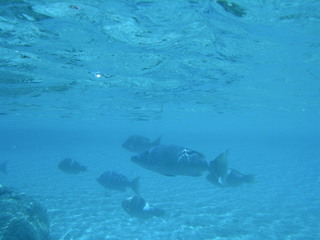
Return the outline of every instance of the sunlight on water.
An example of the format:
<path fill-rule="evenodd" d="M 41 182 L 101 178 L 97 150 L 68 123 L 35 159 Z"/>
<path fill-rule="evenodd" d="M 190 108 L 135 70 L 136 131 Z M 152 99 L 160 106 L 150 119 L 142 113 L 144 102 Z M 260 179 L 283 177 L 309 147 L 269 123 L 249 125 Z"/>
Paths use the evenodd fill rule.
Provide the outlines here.
<path fill-rule="evenodd" d="M 3 111 L 10 116 L 25 114 L 22 109 L 27 109 L 31 115 L 39 117 L 48 113 L 57 117 L 72 116 L 79 118 L 88 118 L 88 108 L 91 116 L 100 117 L 100 109 L 119 113 L 118 116 L 127 117 L 126 110 L 135 109 L 133 118 L 140 114 L 138 109 L 159 108 L 167 103 L 203 105 L 210 112 L 230 111 L 272 107 L 278 110 L 299 111 L 303 109 L 315 107 L 314 102 L 306 99 L 311 95 L 317 95 L 315 76 L 316 66 L 319 61 L 314 53 L 320 50 L 315 47 L 319 39 L 314 33 L 317 29 L 317 19 L 312 19 L 317 2 L 307 1 L 300 5 L 277 1 L 238 2 L 247 12 L 243 17 L 232 14 L 237 10 L 227 10 L 212 1 L 181 1 L 168 4 L 152 1 L 147 3 L 136 1 L 111 1 L 89 5 L 80 2 L 75 5 L 66 3 L 14 2 L 3 1 L 1 25 L 1 75 Z M 271 90 L 276 101 L 272 104 L 267 101 Z M 290 20 L 283 22 L 279 20 L 290 11 Z M 285 91 L 274 92 L 276 83 Z M 154 119 L 153 114 L 151 110 L 145 119 Z M 63 101 L 65 93 L 70 97 L 69 101 Z M 98 80 L 91 77 L 92 71 Z M 228 4 L 232 7 L 237 9 L 237 5 Z M 90 98 L 97 93 L 100 97 Z M 224 1 L 216 1 L 225 6 Z M 55 110 L 62 109 L 65 114 Z M 307 96 L 302 94 L 308 92 Z"/>

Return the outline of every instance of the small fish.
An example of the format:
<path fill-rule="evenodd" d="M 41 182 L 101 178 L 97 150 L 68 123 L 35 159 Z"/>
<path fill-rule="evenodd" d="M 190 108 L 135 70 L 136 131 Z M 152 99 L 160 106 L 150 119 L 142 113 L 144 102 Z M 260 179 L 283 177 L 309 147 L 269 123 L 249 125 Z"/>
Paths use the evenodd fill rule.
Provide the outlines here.
<path fill-rule="evenodd" d="M 0 171 L 4 173 L 5 174 L 7 174 L 7 161 L 4 161 L 4 162 L 0 164 Z"/>
<path fill-rule="evenodd" d="M 236 170 L 231 168 L 228 168 L 228 164 L 227 159 L 228 150 L 227 149 L 224 153 L 220 154 L 217 158 L 210 162 L 209 167 L 209 173 L 206 178 L 210 182 L 220 187 L 236 187 L 241 185 L 244 183 L 253 183 L 255 179 L 255 174 L 243 174 Z"/>
<path fill-rule="evenodd" d="M 105 171 L 104 173 L 100 175 L 97 179 L 98 183 L 104 187 L 105 188 L 111 190 L 115 190 L 123 192 L 126 191 L 127 188 L 131 188 L 136 194 L 139 194 L 139 177 L 137 177 L 131 181 L 128 180 L 127 177 L 117 172 L 113 171 Z"/>
<path fill-rule="evenodd" d="M 165 215 L 165 211 L 162 209 L 155 207 L 151 207 L 148 202 L 147 202 L 141 197 L 135 195 L 128 198 L 121 203 L 122 208 L 132 217 L 141 218 L 159 217 L 163 217 Z"/>
<path fill-rule="evenodd" d="M 122 147 L 131 152 L 138 153 L 140 153 L 146 151 L 155 146 L 159 145 L 161 141 L 161 136 L 156 139 L 155 141 L 151 142 L 148 138 L 138 135 L 131 135 L 122 145 Z"/>
<path fill-rule="evenodd" d="M 87 171 L 87 167 L 84 166 L 79 164 L 78 162 L 70 158 L 65 158 L 58 164 L 58 168 L 65 173 L 70 174 L 77 174 L 81 172 Z"/>
<path fill-rule="evenodd" d="M 148 150 L 132 157 L 131 161 L 146 169 L 168 176 L 175 176 L 179 175 L 190 176 L 201 176 L 202 172 L 207 171 L 209 167 L 204 155 L 198 152 L 185 147 L 171 144 L 167 145 L 162 144 L 162 145 L 155 146 Z"/>
<path fill-rule="evenodd" d="M 237 187 L 245 183 L 254 183 L 256 174 L 243 174 L 238 171 L 234 169 L 229 168 L 225 177 L 217 177 L 216 175 L 209 173 L 207 176 L 207 180 L 212 183 L 220 187 Z"/>

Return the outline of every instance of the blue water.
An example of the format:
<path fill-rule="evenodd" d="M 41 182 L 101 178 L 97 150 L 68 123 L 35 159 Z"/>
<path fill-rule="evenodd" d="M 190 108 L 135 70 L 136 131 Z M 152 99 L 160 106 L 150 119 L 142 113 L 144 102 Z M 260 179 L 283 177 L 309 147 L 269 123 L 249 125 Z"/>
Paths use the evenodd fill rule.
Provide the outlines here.
<path fill-rule="evenodd" d="M 8 160 L 8 174 L 0 173 L 0 184 L 11 185 L 35 198 L 47 209 L 51 224 L 51 239 L 116 240 L 128 239 L 159 240 L 236 240 L 320 240 L 320 84 L 319 80 L 320 72 L 320 3 L 315 0 L 294 1 L 284 0 L 257 1 L 233 0 L 247 12 L 241 17 L 227 11 L 215 1 L 204 0 L 194 1 L 148 1 L 128 0 L 55 2 L 30 1 L 0 1 L 0 163 Z M 131 134 L 140 134 L 153 140 L 162 135 L 162 142 L 186 146 L 205 154 L 208 162 L 226 149 L 230 149 L 229 164 L 240 172 L 257 174 L 256 182 L 235 188 L 220 189 L 206 181 L 204 177 L 166 177 L 139 167 L 129 161 L 132 155 L 120 146 Z M 121 172 L 130 179 L 141 176 L 141 194 L 147 201 L 166 210 L 166 217 L 143 220 L 129 217 L 120 206 L 121 201 L 133 194 L 129 189 L 126 193 L 105 191 L 95 180 L 102 172 L 110 169 Z M 74 176 L 62 173 L 57 167 L 58 161 L 70 157 L 89 167 L 89 172 Z"/>

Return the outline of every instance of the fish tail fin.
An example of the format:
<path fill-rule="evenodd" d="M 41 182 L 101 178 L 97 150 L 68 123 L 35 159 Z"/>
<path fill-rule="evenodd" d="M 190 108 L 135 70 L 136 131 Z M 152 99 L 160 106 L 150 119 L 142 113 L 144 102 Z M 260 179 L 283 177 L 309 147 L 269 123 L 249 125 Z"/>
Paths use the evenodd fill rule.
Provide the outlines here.
<path fill-rule="evenodd" d="M 6 174 L 7 172 L 7 161 L 6 161 L 0 164 L 0 171 Z"/>
<path fill-rule="evenodd" d="M 218 177 L 222 177 L 226 176 L 228 169 L 228 157 L 229 149 L 226 150 L 209 163 L 209 172 L 217 176 Z"/>
<path fill-rule="evenodd" d="M 137 177 L 131 181 L 131 187 L 134 192 L 138 195 L 139 195 L 140 181 L 140 177 Z"/>
<path fill-rule="evenodd" d="M 247 174 L 245 175 L 244 176 L 244 181 L 247 183 L 254 183 L 255 181 L 256 174 Z"/>
<path fill-rule="evenodd" d="M 160 136 L 152 142 L 152 146 L 155 146 L 160 145 L 162 136 Z"/>

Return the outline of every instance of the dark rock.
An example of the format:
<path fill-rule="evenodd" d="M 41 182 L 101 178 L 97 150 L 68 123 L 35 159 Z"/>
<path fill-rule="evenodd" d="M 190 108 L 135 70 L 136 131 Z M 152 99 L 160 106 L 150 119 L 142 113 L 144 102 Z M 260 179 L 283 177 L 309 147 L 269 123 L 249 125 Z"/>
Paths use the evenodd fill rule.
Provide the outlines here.
<path fill-rule="evenodd" d="M 29 197 L 25 194 L 4 186 L 0 184 L 0 240 L 50 240 L 49 231 L 49 223 L 46 210 L 36 201 Z"/>

